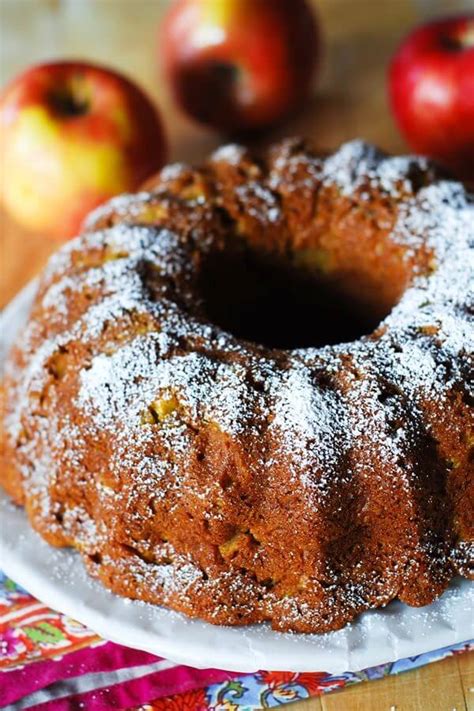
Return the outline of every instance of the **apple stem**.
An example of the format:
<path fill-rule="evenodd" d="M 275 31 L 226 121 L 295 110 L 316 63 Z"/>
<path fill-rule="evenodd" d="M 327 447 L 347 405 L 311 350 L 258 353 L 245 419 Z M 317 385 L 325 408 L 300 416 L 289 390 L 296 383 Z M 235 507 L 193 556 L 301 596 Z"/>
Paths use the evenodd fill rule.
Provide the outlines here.
<path fill-rule="evenodd" d="M 50 104 L 54 111 L 60 115 L 66 117 L 76 117 L 84 115 L 88 109 L 88 102 L 84 99 L 74 95 L 73 93 L 67 90 L 59 90 L 51 93 L 49 98 Z"/>
<path fill-rule="evenodd" d="M 469 23 L 463 38 L 463 44 L 465 48 L 474 48 L 474 22 L 470 23 Z"/>
<path fill-rule="evenodd" d="M 458 34 L 444 35 L 441 39 L 442 44 L 445 49 L 455 52 L 460 52 L 469 49 L 474 48 L 474 22 L 469 22 L 465 28 L 460 32 Z"/>

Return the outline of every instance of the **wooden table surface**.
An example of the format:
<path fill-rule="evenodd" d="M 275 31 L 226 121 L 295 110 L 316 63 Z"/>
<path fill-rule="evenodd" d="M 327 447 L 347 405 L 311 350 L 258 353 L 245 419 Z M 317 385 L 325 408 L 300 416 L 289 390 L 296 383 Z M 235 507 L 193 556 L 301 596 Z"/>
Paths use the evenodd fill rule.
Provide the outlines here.
<path fill-rule="evenodd" d="M 35 62 L 62 57 L 96 60 L 117 68 L 140 82 L 156 100 L 162 109 L 170 142 L 172 160 L 198 161 L 223 140 L 218 136 L 194 125 L 175 110 L 160 80 L 155 56 L 156 26 L 167 4 L 167 0 L 0 0 L 0 68 L 2 85 L 18 72 Z M 268 140 L 296 133 L 308 137 L 321 149 L 330 149 L 347 139 L 363 137 L 392 152 L 407 150 L 390 117 L 386 100 L 385 81 L 387 61 L 402 36 L 416 23 L 434 15 L 473 7 L 473 0 L 318 0 L 317 5 L 325 36 L 325 58 L 315 98 L 300 114 L 266 136 Z M 396 677 L 358 685 L 346 690 L 292 705 L 295 711 L 447 711 L 474 710 L 474 654 L 455 657 Z M 4 305 L 30 279 L 38 272 L 57 245 L 45 235 L 28 233 L 16 226 L 5 214 L 1 213 L 0 253 L 1 261 L 0 307 Z"/>

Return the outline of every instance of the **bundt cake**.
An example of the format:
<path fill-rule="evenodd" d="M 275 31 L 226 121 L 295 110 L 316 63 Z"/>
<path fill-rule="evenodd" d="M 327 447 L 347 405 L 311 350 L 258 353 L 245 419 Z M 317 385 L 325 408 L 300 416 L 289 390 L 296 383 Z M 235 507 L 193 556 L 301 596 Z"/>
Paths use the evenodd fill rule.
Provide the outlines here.
<path fill-rule="evenodd" d="M 358 140 L 322 159 L 296 138 L 274 146 L 258 158 L 235 144 L 219 149 L 199 170 L 180 164 L 168 166 L 139 193 L 118 197 L 91 215 L 84 233 L 53 256 L 42 277 L 29 320 L 10 356 L 6 367 L 4 460 L 0 480 L 15 502 L 24 506 L 32 525 L 50 544 L 77 548 L 92 575 L 121 595 L 163 605 L 213 623 L 239 625 L 269 620 L 275 629 L 318 633 L 339 628 L 363 611 L 399 599 L 411 605 L 425 605 L 440 595 L 455 574 L 471 575 L 473 558 L 473 295 L 474 209 L 462 185 L 445 178 L 424 158 L 387 156 Z"/>

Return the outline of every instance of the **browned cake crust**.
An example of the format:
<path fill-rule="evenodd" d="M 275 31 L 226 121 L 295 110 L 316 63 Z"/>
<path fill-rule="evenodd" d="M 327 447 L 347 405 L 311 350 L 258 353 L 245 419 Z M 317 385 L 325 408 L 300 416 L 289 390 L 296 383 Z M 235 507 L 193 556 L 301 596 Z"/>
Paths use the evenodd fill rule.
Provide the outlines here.
<path fill-rule="evenodd" d="M 396 597 L 414 606 L 432 602 L 457 572 L 467 576 L 473 561 L 472 302 L 474 214 L 461 185 L 441 179 L 425 159 L 389 158 L 359 141 L 346 144 L 334 155 L 322 160 L 297 140 L 278 144 L 260 161 L 235 145 L 218 150 L 200 170 L 181 165 L 169 166 L 140 193 L 115 199 L 91 216 L 86 233 L 59 250 L 44 272 L 29 321 L 7 364 L 4 458 L 0 481 L 16 502 L 24 506 L 33 527 L 53 545 L 77 547 L 91 573 L 116 593 L 167 606 L 218 624 L 244 624 L 269 620 L 275 629 L 314 632 L 337 629 L 368 608 L 384 605 Z M 369 335 L 342 344 L 316 345 L 327 338 L 339 299 L 377 328 Z M 287 314 L 285 293 L 293 307 Z"/>

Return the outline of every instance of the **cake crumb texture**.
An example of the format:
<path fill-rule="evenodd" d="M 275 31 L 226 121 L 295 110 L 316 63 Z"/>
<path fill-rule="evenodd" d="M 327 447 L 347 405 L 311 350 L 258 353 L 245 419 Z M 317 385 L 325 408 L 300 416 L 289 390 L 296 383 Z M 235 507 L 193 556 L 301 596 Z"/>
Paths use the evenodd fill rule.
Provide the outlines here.
<path fill-rule="evenodd" d="M 387 156 L 361 141 L 346 143 L 333 155 L 322 159 L 300 140 L 289 138 L 256 158 L 240 145 L 221 147 L 200 169 L 181 164 L 167 166 L 138 193 L 117 197 L 90 215 L 85 232 L 54 254 L 43 274 L 30 317 L 8 359 L 5 378 L 3 456 L 0 481 L 15 502 L 25 507 L 32 526 L 51 544 L 79 549 L 90 573 L 119 595 L 162 605 L 217 624 L 241 625 L 267 621 L 277 630 L 318 633 L 341 628 L 364 610 L 385 605 L 396 597 L 411 605 L 427 605 L 442 593 L 454 575 L 473 576 L 474 339 L 474 208 L 463 186 L 444 177 L 424 158 Z M 318 346 L 277 345 L 234 334 L 229 299 L 235 295 L 252 310 L 262 275 L 274 271 L 305 289 L 326 289 L 370 316 L 376 326 L 360 338 Z M 308 331 L 318 330 L 318 306 L 304 320 Z M 247 319 L 236 319 L 235 328 L 246 328 Z"/>

